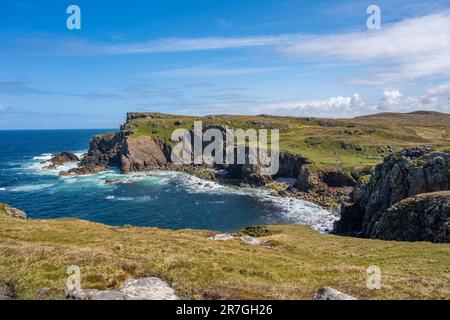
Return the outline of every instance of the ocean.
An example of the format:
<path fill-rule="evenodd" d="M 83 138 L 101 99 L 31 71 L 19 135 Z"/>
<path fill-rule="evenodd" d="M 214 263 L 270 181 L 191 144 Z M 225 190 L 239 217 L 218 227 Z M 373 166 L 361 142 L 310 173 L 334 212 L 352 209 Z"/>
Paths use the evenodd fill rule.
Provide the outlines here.
<path fill-rule="evenodd" d="M 299 224 L 308 225 L 322 232 L 330 230 L 336 218 L 332 213 L 314 204 L 298 199 L 273 197 L 268 190 L 251 188 L 237 189 L 202 180 L 182 173 L 170 172 L 153 172 L 122 175 L 115 169 L 100 174 L 84 176 L 59 177 L 58 172 L 72 168 L 74 163 L 54 170 L 45 170 L 43 162 L 49 159 L 54 153 L 69 151 L 81 156 L 88 150 L 90 137 L 112 130 L 31 130 L 29 131 L 0 131 L 0 202 L 9 204 L 25 211 L 31 219 L 76 218 L 117 226 L 126 225 L 156 227 L 170 229 L 204 229 L 225 232 L 233 232 L 248 226 L 272 224 Z M 106 185 L 106 179 L 128 178 L 130 183 Z"/>

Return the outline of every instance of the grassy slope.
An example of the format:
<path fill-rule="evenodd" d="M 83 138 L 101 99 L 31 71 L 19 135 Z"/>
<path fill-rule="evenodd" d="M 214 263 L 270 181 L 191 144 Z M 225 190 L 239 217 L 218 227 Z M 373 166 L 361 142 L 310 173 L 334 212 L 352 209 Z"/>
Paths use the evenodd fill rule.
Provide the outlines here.
<path fill-rule="evenodd" d="M 207 239 L 212 233 L 205 231 L 171 231 L 148 228 L 124 227 L 111 227 L 78 220 L 18 220 L 5 215 L 0 204 L 0 282 L 9 282 L 16 286 L 20 298 L 36 298 L 38 289 L 45 287 L 52 288 L 44 298 L 63 298 L 67 265 L 78 265 L 82 269 L 82 287 L 103 289 L 116 287 L 128 277 L 151 276 L 155 275 L 176 283 L 176 292 L 185 298 L 216 298 L 309 299 L 318 287 L 331 286 L 362 298 L 408 299 L 413 298 L 426 299 L 431 298 L 448 299 L 450 287 L 450 246 L 425 243 L 403 243 L 378 241 L 319 234 L 311 229 L 299 226 L 280 226 L 268 227 L 274 234 L 263 238 L 274 246 L 270 248 L 257 247 L 234 240 L 227 242 L 212 241 Z M 382 270 L 382 290 L 366 290 L 366 268 L 371 264 L 379 265 Z"/>
<path fill-rule="evenodd" d="M 227 125 L 232 128 L 280 128 L 280 149 L 305 156 L 314 162 L 316 167 L 326 169 L 330 168 L 351 169 L 358 166 L 372 166 L 380 162 L 386 154 L 380 153 L 379 148 L 385 146 L 391 146 L 397 149 L 402 149 L 408 146 L 423 145 L 432 145 L 442 150 L 448 150 L 450 145 L 450 115 L 445 114 L 420 112 L 410 114 L 380 114 L 372 116 L 338 120 L 326 119 L 306 119 L 290 117 L 262 116 L 208 116 L 199 118 L 186 116 L 174 116 L 162 115 L 161 119 L 136 119 L 131 121 L 131 130 L 136 136 L 143 135 L 157 135 L 168 141 L 173 130 L 177 128 L 190 128 L 196 119 L 200 119 L 206 124 Z M 322 126 L 323 122 L 335 122 L 336 126 L 332 127 Z M 174 125 L 176 119 L 182 120 L 183 124 L 179 126 Z M 342 142 L 351 146 L 348 150 L 341 147 Z M 362 147 L 362 151 L 357 150 L 356 145 Z M 152 124 L 158 123 L 157 128 Z"/>

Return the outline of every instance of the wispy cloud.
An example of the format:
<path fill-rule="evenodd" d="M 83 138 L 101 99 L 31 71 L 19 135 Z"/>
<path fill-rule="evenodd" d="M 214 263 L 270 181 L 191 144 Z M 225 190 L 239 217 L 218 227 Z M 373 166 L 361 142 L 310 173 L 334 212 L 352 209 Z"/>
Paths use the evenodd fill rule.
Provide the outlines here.
<path fill-rule="evenodd" d="M 147 41 L 149 42 L 137 43 L 133 43 L 122 45 L 118 45 L 99 47 L 97 52 L 115 55 L 122 54 L 134 54 L 157 53 L 163 53 L 212 50 L 223 49 L 243 48 L 248 47 L 260 47 L 281 45 L 292 38 L 292 35 L 279 35 L 277 36 L 247 37 L 226 38 L 220 37 L 198 38 L 185 39 L 175 38 L 169 38 Z"/>
<path fill-rule="evenodd" d="M 381 30 L 317 36 L 304 36 L 293 44 L 277 47 L 279 52 L 300 58 L 321 58 L 325 60 L 333 59 L 334 61 L 351 62 L 356 61 L 362 63 L 372 64 L 379 63 L 378 67 L 373 70 L 373 74 L 369 75 L 369 79 L 354 79 L 353 83 L 367 84 L 371 83 L 379 83 L 381 77 L 383 83 L 407 80 L 412 80 L 424 77 L 440 75 L 450 76 L 450 61 L 448 57 L 450 53 L 450 10 L 441 13 L 405 20 L 397 23 L 384 26 Z"/>
<path fill-rule="evenodd" d="M 15 95 L 36 94 L 50 94 L 51 92 L 34 88 L 30 86 L 29 82 L 23 81 L 0 81 L 0 93 L 10 95 Z"/>
<path fill-rule="evenodd" d="M 274 72 L 282 70 L 282 68 L 277 68 L 273 67 L 269 68 L 226 68 L 204 67 L 193 67 L 189 68 L 183 68 L 164 70 L 160 71 L 156 71 L 140 74 L 140 76 L 155 77 L 168 77 L 191 78 L 197 78 L 218 77 L 231 76 L 263 73 Z"/>
<path fill-rule="evenodd" d="M 263 114 L 261 113 L 307 117 L 328 117 L 343 118 L 359 116 L 383 112 L 411 112 L 419 110 L 426 110 L 450 113 L 450 83 L 448 82 L 440 85 L 429 88 L 425 94 L 421 96 L 410 96 L 404 97 L 400 91 L 395 89 L 383 91 L 379 99 L 375 101 L 366 100 L 360 94 L 355 93 L 350 96 L 335 96 L 320 100 L 265 100 L 261 97 L 234 99 L 236 97 L 224 97 L 224 99 L 216 99 L 212 102 L 197 103 L 194 105 L 186 105 L 182 111 L 189 114 L 193 112 L 205 114 L 212 113 Z"/>

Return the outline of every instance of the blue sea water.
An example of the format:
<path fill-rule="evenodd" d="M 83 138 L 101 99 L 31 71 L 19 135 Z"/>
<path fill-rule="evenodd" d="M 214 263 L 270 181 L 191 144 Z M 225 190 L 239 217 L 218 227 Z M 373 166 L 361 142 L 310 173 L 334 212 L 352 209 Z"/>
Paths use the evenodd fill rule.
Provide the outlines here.
<path fill-rule="evenodd" d="M 90 138 L 107 130 L 38 130 L 34 131 L 0 131 L 0 202 L 9 204 L 27 212 L 30 218 L 42 219 L 55 218 L 79 218 L 116 226 L 124 225 L 147 226 L 174 229 L 205 229 L 226 232 L 238 230 L 247 226 L 269 224 L 289 224 L 293 223 L 309 225 L 320 231 L 325 231 L 331 227 L 335 217 L 329 212 L 313 204 L 297 199 L 271 197 L 268 190 L 256 189 L 237 189 L 223 186 L 181 173 L 167 172 L 155 172 L 132 174 L 124 176 L 113 170 L 91 176 L 58 177 L 59 171 L 68 169 L 75 164 L 69 164 L 54 170 L 47 170 L 42 163 L 50 158 L 52 154 L 64 151 L 70 151 L 81 155 L 87 151 Z M 105 185 L 106 179 L 128 178 L 130 183 Z"/>

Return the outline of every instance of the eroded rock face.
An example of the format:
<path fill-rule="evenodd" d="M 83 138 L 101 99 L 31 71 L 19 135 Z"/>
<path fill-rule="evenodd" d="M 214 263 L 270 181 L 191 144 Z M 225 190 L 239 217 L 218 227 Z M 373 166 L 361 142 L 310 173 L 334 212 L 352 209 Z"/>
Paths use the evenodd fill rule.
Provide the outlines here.
<path fill-rule="evenodd" d="M 325 172 L 322 177 L 323 180 L 328 186 L 333 187 L 352 187 L 356 185 L 356 181 L 349 175 L 343 172 L 339 171 L 328 171 L 330 172 Z"/>
<path fill-rule="evenodd" d="M 294 186 L 300 190 L 300 191 L 307 192 L 312 189 L 317 189 L 321 182 L 320 178 L 317 173 L 313 170 L 307 165 L 305 165 L 300 168 L 298 177 L 296 182 Z"/>
<path fill-rule="evenodd" d="M 306 158 L 286 152 L 280 152 L 279 161 L 279 171 L 275 177 L 293 178 L 297 178 L 299 176 L 301 168 L 306 164 L 311 162 Z"/>
<path fill-rule="evenodd" d="M 234 165 L 229 165 L 226 170 L 227 170 L 227 178 L 230 179 L 239 181 L 241 183 L 258 186 L 262 186 L 267 184 L 274 180 L 272 180 L 271 176 L 261 174 L 261 168 L 259 165 L 247 164 L 236 164 Z"/>
<path fill-rule="evenodd" d="M 122 132 L 114 132 L 96 136 L 90 141 L 90 148 L 88 153 L 81 161 L 81 166 L 62 173 L 59 175 L 82 175 L 95 174 L 107 170 L 108 167 L 115 167 L 120 168 L 123 173 L 145 171 L 164 166 L 168 163 L 168 157 L 170 157 L 170 149 L 160 138 L 148 136 L 142 136 L 134 138 L 126 135 Z"/>
<path fill-rule="evenodd" d="M 164 143 L 160 138 L 148 136 L 139 136 L 141 137 L 133 138 L 127 137 L 122 151 L 120 164 L 121 172 L 126 173 L 140 171 L 145 171 L 160 167 L 167 165 L 168 161 L 166 154 L 169 153 Z"/>
<path fill-rule="evenodd" d="M 405 199 L 389 208 L 386 212 L 383 213 L 379 221 L 375 223 L 374 228 L 371 234 L 371 238 L 375 238 L 385 240 L 410 241 L 426 241 L 438 243 L 450 243 L 450 191 L 423 194 Z"/>
<path fill-rule="evenodd" d="M 429 149 L 424 147 L 418 147 L 409 149 L 397 154 L 386 157 L 383 163 L 377 166 L 374 174 L 360 198 L 353 204 L 349 206 L 343 206 L 341 212 L 341 220 L 335 224 L 334 232 L 340 234 L 351 234 L 366 237 L 370 237 L 374 230 L 375 225 L 380 219 L 383 213 L 394 204 L 406 198 L 424 193 L 449 190 L 450 172 L 450 155 L 446 153 L 439 153 L 429 154 Z"/>
<path fill-rule="evenodd" d="M 88 153 L 81 162 L 81 166 L 86 167 L 93 167 L 91 168 L 100 167 L 105 168 L 109 166 L 120 167 L 121 161 L 121 157 L 125 135 L 121 132 L 112 132 L 105 134 L 96 136 L 91 139 L 90 146 Z"/>

